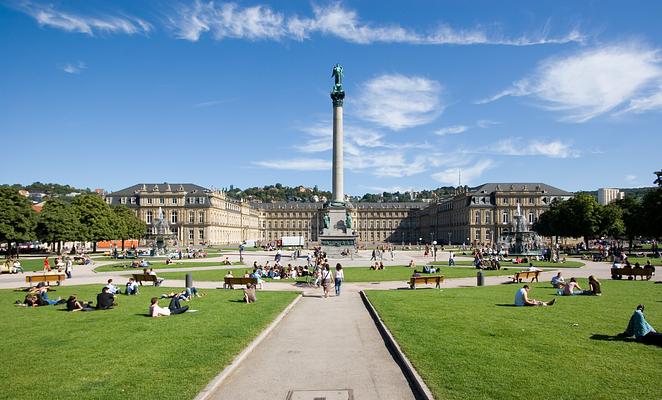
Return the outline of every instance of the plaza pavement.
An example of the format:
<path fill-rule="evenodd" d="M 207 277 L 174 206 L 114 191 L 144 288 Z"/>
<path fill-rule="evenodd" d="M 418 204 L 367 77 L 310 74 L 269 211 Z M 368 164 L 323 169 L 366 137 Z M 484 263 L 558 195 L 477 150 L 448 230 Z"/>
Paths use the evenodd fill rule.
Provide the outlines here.
<path fill-rule="evenodd" d="M 355 399 L 413 399 L 414 395 L 402 372 L 388 351 L 375 325 L 362 302 L 359 293 L 363 289 L 378 290 L 407 289 L 407 283 L 403 282 L 378 282 L 344 283 L 342 296 L 323 298 L 321 289 L 284 282 L 266 282 L 264 290 L 286 290 L 302 292 L 303 297 L 266 338 L 258 344 L 210 395 L 210 399 L 285 399 L 290 391 L 294 391 L 291 399 L 320 397 L 335 398 L 332 394 L 351 389 Z M 91 266 L 75 266 L 73 277 L 62 285 L 105 284 L 108 278 L 114 278 L 116 284 L 122 285 L 129 270 L 94 273 L 93 268 L 118 261 L 103 261 Z M 610 275 L 608 263 L 585 262 L 584 268 L 561 269 L 566 278 L 594 275 L 600 279 L 608 279 Z M 419 267 L 432 260 L 417 251 L 395 252 L 395 258 L 385 257 L 384 265 L 407 265 L 412 258 Z M 154 270 L 164 272 L 190 271 L 234 268 L 238 266 L 220 266 L 225 254 L 221 257 L 193 260 L 199 262 L 219 261 L 219 266 L 175 268 Z M 0 288 L 16 288 L 25 286 L 24 274 L 0 276 Z M 339 261 L 347 268 L 370 265 L 370 251 L 362 251 L 356 259 Z M 260 263 L 273 259 L 274 252 L 252 252 L 243 256 L 248 269 L 254 260 Z M 476 286 L 476 277 L 447 279 L 441 288 Z M 485 285 L 497 285 L 510 281 L 507 276 L 485 277 Z M 193 284 L 200 289 L 213 289 L 222 286 L 221 282 L 199 282 Z M 184 280 L 165 280 L 163 287 L 184 287 Z M 540 282 L 549 281 L 557 270 L 541 272 Z M 448 253 L 439 252 L 437 260 L 448 260 Z M 238 261 L 239 254 L 230 254 L 230 261 Z M 306 263 L 303 258 L 295 264 Z M 292 261 L 284 257 L 285 264 Z M 519 285 L 513 285 L 513 292 Z"/>

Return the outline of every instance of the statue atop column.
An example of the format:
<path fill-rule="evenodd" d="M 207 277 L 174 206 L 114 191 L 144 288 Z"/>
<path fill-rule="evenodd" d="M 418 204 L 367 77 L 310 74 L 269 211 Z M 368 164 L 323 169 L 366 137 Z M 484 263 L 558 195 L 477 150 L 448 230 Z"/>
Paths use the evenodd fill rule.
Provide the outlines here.
<path fill-rule="evenodd" d="M 334 77 L 335 82 L 331 93 L 331 97 L 333 101 L 333 105 L 337 107 L 342 107 L 345 94 L 343 87 L 343 77 L 344 75 L 343 68 L 340 64 L 336 64 L 333 68 L 332 73 L 332 77 Z"/>

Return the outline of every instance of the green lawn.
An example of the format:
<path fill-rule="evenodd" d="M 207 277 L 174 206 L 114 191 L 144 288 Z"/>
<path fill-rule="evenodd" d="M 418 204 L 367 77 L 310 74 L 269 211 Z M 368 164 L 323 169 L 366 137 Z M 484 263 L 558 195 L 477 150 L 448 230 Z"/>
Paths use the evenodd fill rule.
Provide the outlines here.
<path fill-rule="evenodd" d="M 223 266 L 221 261 L 205 261 L 195 262 L 177 261 L 171 264 L 167 265 L 163 262 L 159 261 L 160 262 L 150 262 L 150 266 L 146 268 L 160 269 L 183 268 L 201 267 L 218 266 Z M 138 268 L 129 268 L 130 261 L 126 261 L 128 262 L 101 266 L 94 269 L 97 272 L 122 271 L 122 270 L 135 271 L 142 270 L 142 267 Z M 231 264 L 234 265 L 242 265 L 241 262 L 236 261 Z"/>
<path fill-rule="evenodd" d="M 662 328 L 662 304 L 659 300 L 662 287 L 651 282 L 602 281 L 603 297 L 557 297 L 557 303 L 551 307 L 511 307 L 518 285 L 508 285 L 457 289 L 409 291 L 369 291 L 368 296 L 402 348 L 438 399 L 515 399 L 530 400 L 555 398 L 572 399 L 660 399 L 662 395 L 659 383 L 662 379 L 662 349 L 644 345 L 632 341 L 606 340 L 625 329 L 629 318 L 638 303 L 645 303 L 647 319 L 655 327 Z M 546 284 L 532 284 L 532 298 L 547 300 L 554 298 L 555 290 Z M 580 285 L 587 286 L 586 280 L 579 280 Z"/>
<path fill-rule="evenodd" d="M 20 261 L 21 265 L 26 272 L 31 271 L 43 271 L 43 258 L 30 259 L 22 258 L 21 256 Z M 56 257 L 49 257 L 49 261 L 51 268 L 54 268 L 55 262 Z M 3 258 L 1 261 L 2 262 L 6 261 Z"/>
<path fill-rule="evenodd" d="M 648 260 L 650 260 L 651 264 L 655 266 L 662 266 L 662 258 L 656 258 L 636 257 L 629 257 L 627 258 L 633 266 L 636 262 L 639 262 L 641 266 L 645 265 Z"/>
<path fill-rule="evenodd" d="M 539 261 L 534 261 L 533 263 L 535 267 L 546 268 L 579 268 L 585 265 L 583 262 L 575 261 L 567 261 L 564 263 L 559 263 Z M 528 263 L 524 264 L 515 264 L 511 262 L 504 261 L 500 263 L 502 267 L 513 268 L 524 268 L 528 267 Z M 456 265 L 473 265 L 473 261 L 465 260 L 456 261 Z M 442 261 L 432 262 L 429 264 L 436 265 L 448 265 L 448 260 Z"/>
<path fill-rule="evenodd" d="M 371 270 L 367 267 L 349 267 L 344 269 L 345 282 L 369 282 L 392 281 L 407 281 L 412 275 L 413 269 L 405 266 L 390 266 L 383 270 Z M 207 271 L 191 271 L 193 280 L 204 281 L 222 281 L 228 270 L 211 270 Z M 477 270 L 465 267 L 442 267 L 441 274 L 448 278 L 475 277 Z M 158 276 L 166 279 L 176 279 L 183 280 L 186 274 L 185 272 L 170 272 L 166 273 L 159 273 Z M 505 271 L 504 270 L 496 271 L 484 271 L 485 276 L 508 275 L 513 275 L 513 269 Z M 236 268 L 232 270 L 235 277 L 242 276 L 247 271 L 252 271 L 252 268 Z M 287 279 L 284 281 L 297 281 L 294 279 Z M 266 281 L 272 281 L 267 278 Z M 298 278 L 302 280 L 305 278 Z"/>
<path fill-rule="evenodd" d="M 120 305 L 114 310 L 69 313 L 61 311 L 65 306 L 51 306 L 32 309 L 13 306 L 13 301 L 23 298 L 24 293 L 0 289 L 0 330 L 3 334 L 0 348 L 6 368 L 0 369 L 0 399 L 33 399 L 37 391 L 39 398 L 62 399 L 191 399 L 280 312 L 298 295 L 287 292 L 258 292 L 258 303 L 248 305 L 237 301 L 242 298 L 242 291 L 209 290 L 204 297 L 193 300 L 190 305 L 200 312 L 160 318 L 146 318 L 150 297 L 169 290 L 165 288 L 142 287 L 140 296 L 119 296 Z M 61 287 L 51 295 L 65 297 L 76 291 L 81 299 L 94 299 L 100 286 Z M 162 306 L 168 305 L 166 299 L 159 301 Z"/>

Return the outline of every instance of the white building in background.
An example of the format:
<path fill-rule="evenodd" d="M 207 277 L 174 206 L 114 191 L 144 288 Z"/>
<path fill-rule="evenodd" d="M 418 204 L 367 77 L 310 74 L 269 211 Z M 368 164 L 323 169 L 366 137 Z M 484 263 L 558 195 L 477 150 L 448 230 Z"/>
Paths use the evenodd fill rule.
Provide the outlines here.
<path fill-rule="evenodd" d="M 607 188 L 599 188 L 598 191 L 598 202 L 602 205 L 606 205 L 611 203 L 619 199 L 624 199 L 625 193 L 618 190 L 619 189 Z"/>

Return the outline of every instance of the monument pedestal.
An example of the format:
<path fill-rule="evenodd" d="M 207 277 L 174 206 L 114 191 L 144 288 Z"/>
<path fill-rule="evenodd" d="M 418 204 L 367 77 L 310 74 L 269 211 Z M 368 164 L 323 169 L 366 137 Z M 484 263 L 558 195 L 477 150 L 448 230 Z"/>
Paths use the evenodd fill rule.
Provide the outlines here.
<path fill-rule="evenodd" d="M 328 257 L 337 258 L 353 258 L 356 242 L 356 234 L 354 233 L 352 221 L 346 205 L 334 205 L 333 202 L 329 205 L 325 205 L 325 214 L 324 218 L 328 223 L 328 227 L 323 228 L 322 234 L 320 236 L 320 243 L 322 250 L 326 253 Z"/>

